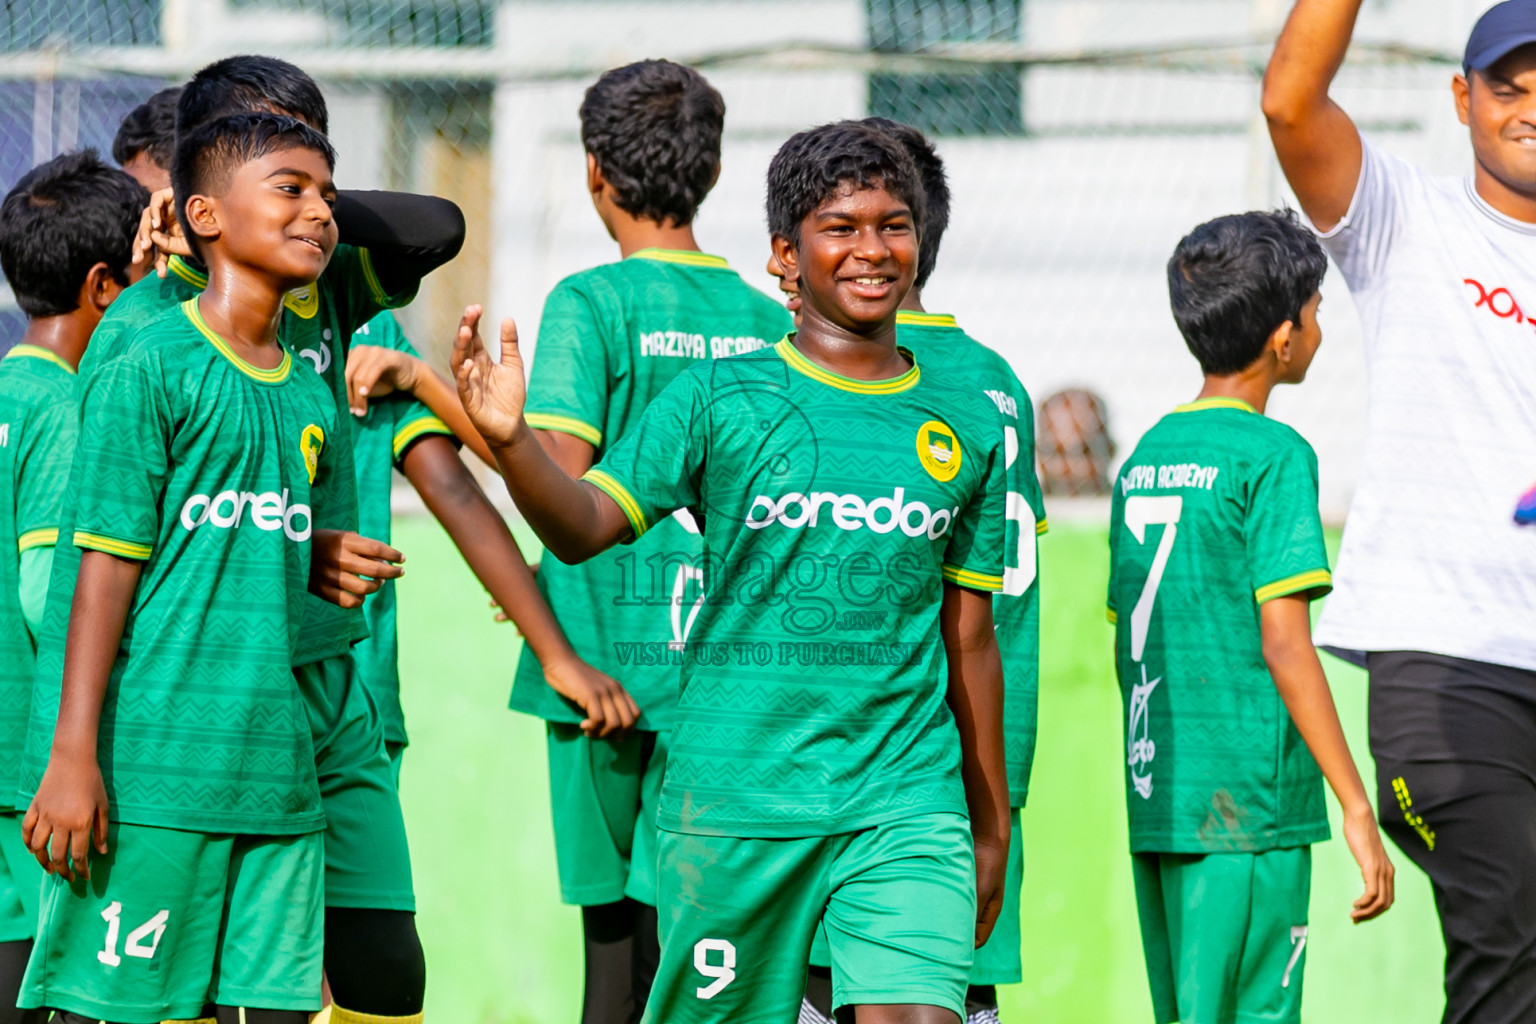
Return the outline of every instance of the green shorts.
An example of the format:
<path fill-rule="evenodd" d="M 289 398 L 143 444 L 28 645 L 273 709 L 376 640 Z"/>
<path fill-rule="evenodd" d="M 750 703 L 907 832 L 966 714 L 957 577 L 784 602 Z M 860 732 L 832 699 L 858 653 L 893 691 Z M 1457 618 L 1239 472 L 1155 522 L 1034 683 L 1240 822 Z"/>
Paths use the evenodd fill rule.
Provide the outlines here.
<path fill-rule="evenodd" d="M 1020 899 L 1024 862 L 1024 853 L 1019 809 L 1011 809 L 1012 827 L 1003 905 L 992 934 L 984 945 L 975 951 L 969 983 L 974 986 L 1013 984 L 1023 981 L 1021 950 L 1022 945 Z M 831 961 L 824 927 L 818 926 L 809 959 L 811 965 L 830 969 Z"/>
<path fill-rule="evenodd" d="M 846 834 L 798 839 L 756 839 L 659 832 L 660 960 L 644 1019 L 647 1024 L 714 1022 L 777 1024 L 795 1020 L 805 987 L 806 963 L 819 920 L 826 925 L 836 1005 L 917 1004 L 946 1007 L 963 1019 L 965 995 L 973 957 L 975 918 L 974 855 L 968 819 L 959 813 L 931 813 Z"/>
<path fill-rule="evenodd" d="M 35 936 L 42 884 L 47 876 L 22 840 L 21 831 L 22 813 L 14 811 L 0 812 L 0 942 L 30 940 Z"/>
<path fill-rule="evenodd" d="M 620 739 L 590 739 L 574 724 L 546 722 L 552 814 L 561 897 L 565 904 L 592 906 L 616 902 L 626 897 L 654 907 L 657 900 L 656 864 L 657 848 L 656 812 L 666 760 L 667 734 L 637 730 Z"/>
<path fill-rule="evenodd" d="M 210 834 L 115 823 L 109 826 L 109 854 L 91 858 L 91 879 L 72 883 L 50 875 L 43 888 L 38 933 L 17 1004 L 24 1008 L 46 1007 L 128 1024 L 199 1018 L 206 1003 L 285 1010 L 319 1010 L 323 951 L 323 832 L 284 836 Z"/>
<path fill-rule="evenodd" d="M 1156 1024 L 1293 1024 L 1300 1021 L 1311 874 L 1311 847 L 1298 847 L 1257 853 L 1193 855 L 1148 853 L 1133 854 L 1133 870 L 1140 922 Z"/>
<path fill-rule="evenodd" d="M 350 654 L 316 662 L 293 669 L 309 714 L 316 757 L 316 769 L 325 817 L 325 906 L 414 911 L 415 903 L 407 838 L 399 800 L 396 770 L 385 747 L 382 722 L 375 702 L 356 673 Z"/>

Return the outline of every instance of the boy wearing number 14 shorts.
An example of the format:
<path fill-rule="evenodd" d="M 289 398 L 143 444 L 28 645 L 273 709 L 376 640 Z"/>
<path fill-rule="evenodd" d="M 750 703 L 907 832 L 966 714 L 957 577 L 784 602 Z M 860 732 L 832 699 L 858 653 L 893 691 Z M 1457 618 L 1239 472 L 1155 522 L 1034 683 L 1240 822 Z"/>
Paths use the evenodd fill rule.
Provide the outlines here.
<path fill-rule="evenodd" d="M 302 1024 L 320 1004 L 324 823 L 306 710 L 290 671 L 309 584 L 310 535 L 347 478 L 329 443 L 343 426 L 325 383 L 285 348 L 276 327 L 285 291 L 318 278 L 335 246 L 333 152 L 323 136 L 290 117 L 244 113 L 205 124 L 179 141 L 176 165 L 178 217 L 210 267 L 211 287 L 136 329 L 86 394 L 69 490 L 71 543 L 60 547 L 44 625 L 21 788 L 32 800 L 22 827 L 30 848 L 51 867 L 20 1003 L 125 1024 L 203 1017 L 210 1003 L 220 1019 Z"/>
<path fill-rule="evenodd" d="M 1133 871 L 1156 1024 L 1248 1024 L 1299 1021 L 1311 869 L 1310 844 L 1329 838 L 1319 768 L 1343 806 L 1345 836 L 1366 886 L 1350 913 L 1357 922 L 1382 914 L 1393 902 L 1392 871 L 1310 638 L 1309 603 L 1331 587 L 1318 506 L 1316 457 L 1299 433 L 1262 415 L 1274 385 L 1302 382 L 1322 337 L 1316 317 L 1326 260 L 1317 241 L 1290 213 L 1251 213 L 1202 224 L 1181 242 L 1167 268 L 1174 316 L 1206 379 L 1199 396 L 1156 423 L 1122 467 L 1112 497 L 1109 617 L 1116 626 L 1116 661 L 1125 709 L 1127 788 Z"/>

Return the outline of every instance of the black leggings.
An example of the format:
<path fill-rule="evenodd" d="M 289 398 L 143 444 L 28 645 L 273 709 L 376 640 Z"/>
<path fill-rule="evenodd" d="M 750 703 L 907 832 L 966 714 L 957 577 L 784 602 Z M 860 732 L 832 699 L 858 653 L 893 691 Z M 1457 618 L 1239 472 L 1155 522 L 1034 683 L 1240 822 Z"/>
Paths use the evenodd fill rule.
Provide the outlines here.
<path fill-rule="evenodd" d="M 812 965 L 808 970 L 806 998 L 823 1018 L 851 1022 L 853 1018 L 852 1007 L 845 1007 L 834 1019 L 831 969 Z M 965 1008 L 967 1017 L 990 1010 L 995 1012 L 998 1007 L 996 988 L 991 985 L 980 986 L 973 985 L 968 987 Z"/>
<path fill-rule="evenodd" d="M 0 1024 L 42 1024 L 47 1018 L 47 1010 L 24 1010 L 16 1008 L 24 973 L 33 945 L 32 939 L 0 943 Z"/>
<path fill-rule="evenodd" d="M 1371 744 L 1376 763 L 1379 819 L 1385 834 L 1430 877 L 1446 948 L 1444 1024 L 1528 1024 L 1536 1019 L 1536 673 L 1415 652 L 1389 652 L 1369 655 Z"/>
<path fill-rule="evenodd" d="M 585 983 L 581 1024 L 638 1024 L 643 1014 L 659 961 L 659 936 L 657 909 L 627 898 L 615 903 L 582 907 L 585 961 Z"/>
<path fill-rule="evenodd" d="M 353 1012 L 382 1016 L 409 1016 L 423 1012 L 426 971 L 423 951 L 416 929 L 413 912 L 350 908 L 326 908 L 324 969 L 336 1004 Z"/>

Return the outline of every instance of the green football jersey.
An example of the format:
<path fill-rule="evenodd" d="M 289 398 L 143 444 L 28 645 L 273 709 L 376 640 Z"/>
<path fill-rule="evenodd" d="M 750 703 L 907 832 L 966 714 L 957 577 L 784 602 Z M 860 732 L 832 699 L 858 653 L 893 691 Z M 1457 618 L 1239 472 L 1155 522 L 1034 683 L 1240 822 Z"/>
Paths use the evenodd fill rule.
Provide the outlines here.
<path fill-rule="evenodd" d="M 129 336 L 119 356 L 101 365 L 83 403 L 67 499 L 72 542 L 59 545 L 39 650 L 21 791 L 28 800 L 46 767 L 58 708 L 72 593 L 84 549 L 143 562 L 101 714 L 98 754 L 115 821 L 204 832 L 297 833 L 323 828 L 308 717 L 292 677 L 292 662 L 308 600 L 309 536 L 335 492 L 356 488 L 330 457 L 339 422 L 336 406 L 324 383 L 285 352 L 281 365 L 268 371 L 245 364 L 203 320 L 194 299 L 155 318 Z"/>
<path fill-rule="evenodd" d="M 1001 418 L 1008 486 L 1003 588 L 993 600 L 993 611 L 1005 682 L 1004 731 L 1011 804 L 1025 806 L 1036 743 L 1039 682 L 1039 585 L 1037 569 L 1037 536 L 1046 532 L 1047 524 L 1042 492 L 1035 470 L 1034 418 L 1030 396 L 1005 358 L 960 330 L 953 316 L 902 310 L 897 314 L 898 341 L 913 350 L 924 369 L 980 393 L 994 404 Z"/>
<path fill-rule="evenodd" d="M 958 735 L 945 698 L 948 675 L 939 622 L 944 580 L 987 592 L 1002 589 L 1007 484 L 1004 445 L 996 408 L 985 398 L 917 365 L 896 379 L 857 382 L 811 363 L 787 338 L 769 350 L 694 366 L 678 376 L 585 478 L 615 499 L 639 538 L 678 508 L 689 508 L 703 525 L 704 601 L 684 651 L 680 652 L 681 682 L 658 818 L 659 826 L 673 831 L 747 837 L 799 837 L 836 834 L 928 812 L 966 812 Z"/>
<path fill-rule="evenodd" d="M 25 344 L 14 346 L 0 362 L 0 479 L 6 480 L 9 499 L 0 502 L 0 809 L 10 810 L 17 786 L 29 712 L 36 645 L 24 616 L 19 590 L 21 553 L 56 544 L 61 507 L 76 435 L 76 414 L 72 398 L 75 370 L 49 350 Z"/>
<path fill-rule="evenodd" d="M 297 288 L 285 296 L 281 333 L 286 345 L 311 364 L 329 386 L 340 410 L 347 410 L 345 375 L 346 344 L 353 332 L 381 311 L 409 303 L 416 289 L 388 296 L 378 282 L 366 250 L 338 244 L 320 279 L 313 285 Z M 135 328 L 167 309 L 201 293 L 207 282 L 207 274 L 178 257 L 171 257 L 165 279 L 150 275 L 125 291 L 104 315 L 82 360 L 79 384 L 82 401 L 99 368 L 118 354 Z M 295 664 L 300 665 L 346 653 L 350 643 L 366 636 L 365 616 L 355 610 L 349 612 L 319 598 L 311 596 Z M 355 494 L 342 493 L 329 513 L 335 518 L 316 522 L 319 528 L 358 530 Z M 350 429 L 334 439 L 332 456 L 341 464 L 352 465 Z"/>
<path fill-rule="evenodd" d="M 347 416 L 352 426 L 358 495 L 359 529 L 363 535 L 389 544 L 391 538 L 391 496 L 394 472 L 413 442 L 430 435 L 452 435 L 452 431 L 424 405 L 406 393 L 394 392 L 382 398 L 369 400 L 366 417 Z M 377 703 L 384 725 L 386 742 L 404 745 L 407 741 L 399 689 L 395 580 L 385 579 L 379 590 L 366 598 L 363 608 L 369 636 L 352 648 L 357 671 Z M 355 331 L 351 344 L 380 346 L 417 355 L 392 314 L 386 311 Z"/>
<path fill-rule="evenodd" d="M 780 305 L 742 280 L 721 258 L 700 253 L 650 249 L 567 278 L 554 289 L 546 304 L 534 355 L 525 416 L 533 428 L 571 434 L 593 445 L 595 463 L 637 424 L 645 408 L 680 372 L 697 362 L 766 348 L 790 330 L 790 318 Z M 697 526 L 685 512 L 657 524 L 634 545 L 573 567 L 545 554 L 537 577 L 538 585 L 580 657 L 622 682 L 641 707 L 640 729 L 668 729 L 679 689 L 675 653 L 683 647 L 702 598 L 698 560 L 702 549 Z M 538 659 L 526 650 L 517 669 L 510 707 L 555 721 L 580 722 L 585 716 L 546 685 Z"/>
<path fill-rule="evenodd" d="M 1264 661 L 1260 617 L 1262 603 L 1291 593 L 1319 597 L 1332 587 L 1319 515 L 1316 456 L 1301 435 L 1235 399 L 1211 398 L 1180 407 L 1148 431 L 1121 469 L 1114 489 L 1111 519 L 1109 613 L 1116 626 L 1116 661 L 1124 705 L 1130 842 L 1132 851 L 1184 853 L 1257 852 L 1321 841 L 1329 835 L 1319 770 L 1291 720 Z"/>

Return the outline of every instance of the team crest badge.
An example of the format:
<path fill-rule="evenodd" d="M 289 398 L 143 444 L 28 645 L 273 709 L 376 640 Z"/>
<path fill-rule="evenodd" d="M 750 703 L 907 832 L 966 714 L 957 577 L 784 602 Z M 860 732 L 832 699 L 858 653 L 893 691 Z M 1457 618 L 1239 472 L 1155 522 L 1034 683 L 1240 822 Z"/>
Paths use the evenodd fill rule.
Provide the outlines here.
<path fill-rule="evenodd" d="M 304 428 L 301 435 L 300 446 L 304 459 L 309 481 L 313 485 L 317 474 L 319 458 L 324 446 L 324 431 L 318 426 L 312 424 Z"/>
<path fill-rule="evenodd" d="M 963 453 L 956 433 L 945 423 L 938 421 L 928 421 L 919 428 L 916 440 L 916 449 L 919 460 L 930 476 L 941 482 L 948 482 L 958 474 L 962 463 Z"/>

